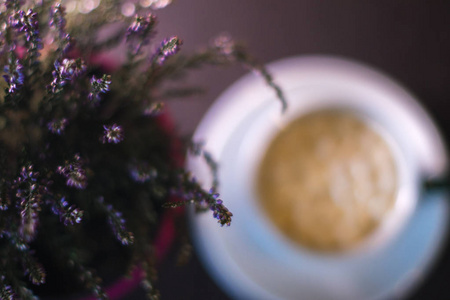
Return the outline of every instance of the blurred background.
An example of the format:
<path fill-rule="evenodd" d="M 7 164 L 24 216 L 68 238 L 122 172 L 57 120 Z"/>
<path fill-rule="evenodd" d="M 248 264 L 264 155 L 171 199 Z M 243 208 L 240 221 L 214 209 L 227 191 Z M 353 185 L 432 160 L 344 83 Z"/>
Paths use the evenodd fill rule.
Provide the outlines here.
<path fill-rule="evenodd" d="M 170 6 L 156 12 L 159 19 L 159 37 L 177 35 L 184 40 L 183 51 L 187 53 L 209 43 L 211 39 L 223 32 L 229 33 L 237 40 L 245 41 L 252 54 L 265 64 L 284 57 L 308 54 L 323 54 L 349 58 L 371 66 L 389 75 L 410 90 L 421 102 L 438 124 L 446 140 L 450 139 L 450 16 L 450 1 L 418 1 L 414 0 L 394 1 L 355 1 L 287 0 L 175 0 Z M 234 66 L 220 71 L 209 69 L 195 72 L 188 78 L 189 82 L 208 88 L 206 93 L 198 97 L 171 102 L 169 106 L 180 132 L 187 135 L 192 133 L 204 114 L 219 94 L 247 71 Z M 175 267 L 175 252 L 160 267 L 159 285 L 164 299 L 229 299 L 208 276 L 194 254 L 191 260 L 183 267 Z M 447 243 L 426 280 L 414 290 L 409 300 L 428 299 L 450 299 L 448 280 L 450 276 L 450 249 Z M 145 299 L 138 291 L 131 299 Z M 172 282 L 177 282 L 174 290 Z"/>

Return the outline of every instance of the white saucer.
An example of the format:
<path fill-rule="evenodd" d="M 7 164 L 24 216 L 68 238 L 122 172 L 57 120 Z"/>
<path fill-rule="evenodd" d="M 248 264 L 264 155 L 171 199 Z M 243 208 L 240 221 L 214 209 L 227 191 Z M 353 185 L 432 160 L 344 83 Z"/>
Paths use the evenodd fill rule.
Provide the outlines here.
<path fill-rule="evenodd" d="M 412 209 L 405 224 L 394 238 L 375 250 L 356 255 L 338 256 L 324 256 L 310 253 L 294 246 L 274 229 L 260 225 L 261 212 L 257 210 L 248 188 L 249 184 L 247 158 L 252 157 L 255 147 L 248 147 L 256 136 L 248 134 L 268 111 L 280 111 L 281 107 L 273 93 L 258 76 L 250 74 L 238 81 L 222 94 L 205 116 L 195 133 L 194 140 L 205 141 L 205 147 L 219 162 L 220 195 L 226 205 L 234 214 L 232 225 L 227 228 L 221 228 L 209 213 L 190 215 L 195 245 L 205 266 L 216 281 L 232 298 L 245 300 L 284 299 L 313 299 L 354 300 L 400 298 L 407 294 L 425 275 L 440 249 L 446 232 L 449 212 L 446 193 L 423 194 Z M 304 110 L 315 106 L 340 105 L 382 111 L 389 129 L 411 149 L 409 155 L 418 179 L 442 176 L 447 167 L 447 157 L 443 141 L 432 121 L 411 94 L 385 75 L 355 62 L 331 57 L 311 56 L 290 58 L 269 65 L 269 69 L 286 94 L 290 110 Z M 205 163 L 197 158 L 189 157 L 188 166 L 205 188 L 209 189 L 212 177 Z"/>

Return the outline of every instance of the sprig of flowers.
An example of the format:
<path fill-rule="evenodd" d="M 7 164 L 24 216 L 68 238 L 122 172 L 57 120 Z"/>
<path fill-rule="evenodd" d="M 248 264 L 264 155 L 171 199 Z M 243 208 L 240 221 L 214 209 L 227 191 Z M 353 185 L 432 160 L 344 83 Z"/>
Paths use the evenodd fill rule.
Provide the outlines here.
<path fill-rule="evenodd" d="M 37 231 L 38 219 L 38 215 L 41 209 L 41 205 L 43 193 L 41 189 L 38 186 L 38 179 L 39 173 L 34 171 L 32 165 L 28 165 L 27 167 L 23 166 L 20 175 L 13 182 L 13 189 L 16 193 L 15 195 L 18 200 L 18 206 L 20 210 L 21 221 L 19 231 L 22 239 L 27 242 L 32 241 L 35 237 Z"/>
<path fill-rule="evenodd" d="M 66 178 L 66 186 L 73 187 L 78 189 L 82 189 L 86 188 L 87 184 L 87 178 L 85 169 L 83 167 L 83 161 L 78 153 L 76 154 L 73 160 L 64 162 L 66 163 L 62 166 L 58 166 L 56 172 L 62 175 Z"/>
<path fill-rule="evenodd" d="M 71 82 L 81 75 L 86 71 L 86 66 L 84 62 L 80 59 L 70 59 L 64 58 L 62 61 L 56 60 L 54 64 L 54 71 L 52 72 L 53 80 L 50 85 L 49 88 L 53 94 L 63 91 L 62 90 L 66 84 Z"/>
<path fill-rule="evenodd" d="M 30 65 L 38 63 L 37 59 L 40 55 L 39 50 L 43 47 L 41 39 L 39 33 L 39 24 L 37 18 L 37 13 L 32 10 L 33 9 L 28 9 L 28 11 L 19 10 L 14 13 L 10 18 L 10 25 L 17 30 L 17 33 L 23 33 L 25 37 L 25 45 L 28 51 L 29 56 L 28 58 Z"/>
<path fill-rule="evenodd" d="M 136 55 L 140 53 L 142 47 L 149 44 L 150 40 L 155 34 L 155 27 L 157 23 L 157 17 L 151 13 L 144 17 L 136 15 L 134 21 L 131 25 L 127 30 L 126 35 L 126 39 L 129 44 L 133 54 Z"/>
<path fill-rule="evenodd" d="M 31 282 L 35 285 L 40 285 L 45 283 L 46 274 L 44 269 L 41 264 L 37 262 L 35 258 L 31 256 L 29 252 L 23 252 L 23 260 L 25 268 L 25 275 L 28 275 Z"/>
<path fill-rule="evenodd" d="M 176 36 L 172 37 L 167 39 L 165 39 L 162 41 L 160 46 L 154 55 L 152 59 L 153 64 L 157 65 L 161 65 L 170 57 L 174 55 L 180 50 L 180 46 L 182 45 L 183 41 Z"/>
<path fill-rule="evenodd" d="M 119 241 L 124 245 L 128 245 L 134 243 L 134 237 L 133 233 L 128 231 L 125 225 L 126 222 L 122 215 L 122 213 L 114 209 L 111 204 L 105 204 L 103 196 L 98 199 L 99 204 L 106 213 L 108 217 L 108 221 L 114 233 Z"/>
<path fill-rule="evenodd" d="M 52 210 L 55 215 L 59 216 L 60 220 L 65 226 L 77 224 L 81 222 L 83 217 L 84 212 L 78 208 L 74 205 L 69 205 L 69 204 L 65 197 L 63 197 L 58 201 L 52 201 Z"/>
<path fill-rule="evenodd" d="M 209 209 L 213 212 L 213 216 L 221 226 L 230 226 L 233 215 L 223 203 L 223 202 L 219 197 L 220 195 L 212 188 L 207 192 L 203 189 L 198 181 L 188 172 L 181 172 L 178 177 L 179 186 L 172 191 L 175 195 L 179 197 L 177 201 L 169 201 L 164 204 L 164 206 L 173 208 L 192 203 L 196 205 L 197 210 L 202 211 Z"/>
<path fill-rule="evenodd" d="M 11 95 L 15 95 L 20 89 L 24 83 L 24 79 L 25 77 L 22 71 L 23 67 L 19 60 L 15 56 L 12 51 L 8 58 L 8 62 L 6 66 L 5 64 L 4 71 L 5 75 L 3 77 L 8 85 L 7 92 Z"/>
<path fill-rule="evenodd" d="M 93 255 L 98 249 L 92 245 L 100 243 L 106 249 L 125 249 L 130 256 L 129 267 L 139 265 L 146 274 L 142 281 L 151 300 L 160 296 L 154 284 L 154 262 L 148 255 L 153 244 L 157 221 L 163 207 L 174 207 L 193 204 L 199 211 L 210 210 L 220 226 L 230 226 L 233 216 L 218 195 L 217 163 L 199 142 L 191 144 L 190 151 L 203 158 L 213 172 L 212 190 L 205 190 L 195 177 L 175 164 L 171 155 L 175 147 L 171 136 L 161 123 L 161 116 L 165 111 L 164 101 L 171 98 L 187 96 L 200 92 L 195 88 L 165 84 L 190 70 L 205 65 L 226 65 L 239 63 L 259 73 L 285 105 L 281 91 L 265 68 L 248 55 L 245 49 L 228 36 L 221 36 L 205 49 L 188 55 L 179 54 L 183 41 L 177 36 L 168 37 L 158 44 L 154 42 L 157 20 L 154 9 L 168 5 L 168 0 L 151 1 L 148 7 L 136 12 L 135 17 L 127 17 L 117 13 L 117 7 L 108 1 L 102 1 L 88 14 L 74 14 L 65 10 L 61 2 L 6 0 L 0 3 L 0 68 L 3 78 L 0 106 L 0 258 L 0 298 L 5 299 L 37 299 L 29 285 L 40 285 L 50 279 L 39 259 L 51 249 L 53 263 L 59 263 L 99 299 L 107 299 L 100 277 L 96 274 Z M 112 49 L 126 41 L 130 49 L 124 63 L 108 65 L 99 49 Z M 104 39 L 98 40 L 99 32 L 110 25 L 117 29 Z M 110 227 L 111 235 L 105 234 L 100 223 Z"/>
<path fill-rule="evenodd" d="M 50 12 L 50 16 L 49 27 L 53 28 L 57 32 L 56 37 L 59 41 L 58 50 L 62 56 L 63 55 L 68 52 L 71 47 L 73 43 L 71 36 L 67 33 L 66 28 L 66 24 L 67 22 L 65 17 L 66 15 L 65 9 L 61 3 L 56 3 L 51 7 Z"/>
<path fill-rule="evenodd" d="M 274 81 L 271 74 L 267 70 L 266 68 L 250 56 L 243 46 L 238 44 L 232 39 L 230 35 L 226 34 L 222 34 L 215 38 L 212 43 L 212 47 L 216 50 L 215 52 L 219 54 L 218 61 L 221 61 L 225 63 L 235 61 L 241 63 L 248 68 L 263 78 L 269 87 L 271 87 L 275 92 L 277 97 L 280 101 L 282 105 L 282 112 L 284 113 L 287 108 L 287 102 L 281 89 Z"/>

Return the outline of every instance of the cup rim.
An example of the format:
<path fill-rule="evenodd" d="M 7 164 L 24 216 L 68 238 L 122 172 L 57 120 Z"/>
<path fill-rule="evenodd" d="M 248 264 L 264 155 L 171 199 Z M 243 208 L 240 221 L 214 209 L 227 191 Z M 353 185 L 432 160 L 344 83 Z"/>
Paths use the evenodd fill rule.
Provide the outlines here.
<path fill-rule="evenodd" d="M 314 105 L 307 107 L 301 107 L 287 116 L 277 114 L 277 111 L 267 112 L 272 116 L 262 115 L 261 119 L 269 118 L 273 122 L 256 122 L 256 124 L 250 125 L 244 138 L 244 143 L 239 152 L 236 164 L 241 165 L 247 162 L 247 167 L 239 171 L 243 174 L 236 180 L 245 180 L 243 187 L 249 191 L 243 191 L 249 195 L 249 205 L 244 213 L 251 215 L 250 219 L 252 224 L 248 227 L 252 235 L 260 232 L 267 232 L 257 240 L 261 246 L 274 243 L 277 247 L 272 247 L 275 255 L 278 251 L 290 260 L 294 259 L 299 255 L 307 255 L 314 259 L 321 259 L 325 258 L 337 260 L 343 259 L 347 260 L 357 256 L 370 255 L 371 252 L 378 250 L 391 241 L 406 225 L 417 204 L 421 189 L 418 168 L 411 156 L 408 145 L 400 145 L 383 124 L 382 118 L 371 116 L 364 104 L 347 103 L 336 98 L 320 98 L 311 100 L 324 99 L 319 101 L 313 101 Z M 391 151 L 395 163 L 398 183 L 394 206 L 372 232 L 357 244 L 341 251 L 316 251 L 292 240 L 283 233 L 271 220 L 259 201 L 256 189 L 256 179 L 263 156 L 268 146 L 283 127 L 296 119 L 314 113 L 325 111 L 340 111 L 354 115 L 381 135 Z M 256 137 L 257 141 L 252 141 L 251 137 Z"/>

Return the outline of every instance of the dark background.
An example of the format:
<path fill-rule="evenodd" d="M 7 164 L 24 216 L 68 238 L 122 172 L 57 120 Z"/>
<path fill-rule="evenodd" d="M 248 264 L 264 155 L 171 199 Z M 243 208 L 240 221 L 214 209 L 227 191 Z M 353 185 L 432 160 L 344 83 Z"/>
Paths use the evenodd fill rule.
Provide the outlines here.
<path fill-rule="evenodd" d="M 223 32 L 228 32 L 238 40 L 245 41 L 250 51 L 264 63 L 290 56 L 306 54 L 324 54 L 346 57 L 365 63 L 388 74 L 409 89 L 417 97 L 439 125 L 446 140 L 450 137 L 449 101 L 450 97 L 450 1 L 394 1 L 356 1 L 278 0 L 178 0 L 163 10 L 156 12 L 160 19 L 159 32 L 161 36 L 177 35 L 184 40 L 183 51 L 188 52 L 207 44 L 213 37 Z M 205 272 L 195 256 L 185 267 L 174 267 L 174 254 L 160 266 L 159 284 L 164 299 L 228 299 L 215 285 Z M 223 70 L 208 69 L 194 73 L 188 80 L 210 89 L 205 95 L 187 100 L 176 101 L 169 105 L 181 133 L 186 135 L 192 133 L 205 111 L 224 89 L 246 72 L 234 67 Z M 450 248 L 447 244 L 428 277 L 413 293 L 409 299 L 450 299 Z M 144 299 L 138 292 L 132 299 Z"/>

